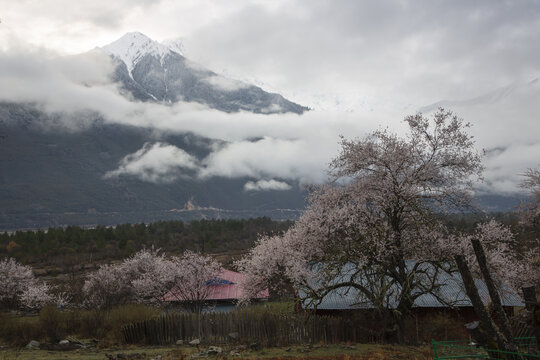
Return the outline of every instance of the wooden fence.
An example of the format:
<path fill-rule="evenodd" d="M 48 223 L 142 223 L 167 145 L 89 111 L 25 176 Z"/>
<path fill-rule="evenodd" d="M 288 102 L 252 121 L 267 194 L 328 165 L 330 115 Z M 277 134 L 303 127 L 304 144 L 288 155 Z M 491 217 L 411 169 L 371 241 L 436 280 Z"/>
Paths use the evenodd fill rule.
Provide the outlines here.
<path fill-rule="evenodd" d="M 256 342 L 264 346 L 287 346 L 292 344 L 313 343 L 365 342 L 371 340 L 366 338 L 366 332 L 360 330 L 361 326 L 351 319 L 337 317 L 294 315 L 281 315 L 266 313 L 249 314 L 240 312 L 230 313 L 211 313 L 203 314 L 199 317 L 195 314 L 179 313 L 164 315 L 160 317 L 126 325 L 122 329 L 125 342 L 132 343 L 158 345 L 172 344 L 179 340 L 187 342 L 198 338 L 203 343 L 222 344 L 229 343 L 251 343 Z"/>

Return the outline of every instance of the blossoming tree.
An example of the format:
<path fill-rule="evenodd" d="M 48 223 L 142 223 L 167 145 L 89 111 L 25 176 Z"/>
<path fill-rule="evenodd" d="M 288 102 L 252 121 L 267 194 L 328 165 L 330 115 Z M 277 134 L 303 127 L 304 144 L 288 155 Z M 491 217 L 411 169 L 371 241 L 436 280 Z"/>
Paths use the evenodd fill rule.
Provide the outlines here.
<path fill-rule="evenodd" d="M 128 302 L 133 297 L 130 282 L 125 278 L 121 265 L 102 265 L 99 269 L 87 275 L 83 288 L 84 300 L 84 305 L 90 308 L 105 309 Z"/>
<path fill-rule="evenodd" d="M 167 258 L 157 250 L 144 249 L 116 265 L 105 265 L 87 277 L 83 289 L 86 296 L 86 303 L 88 307 L 107 308 L 129 302 L 137 302 L 155 305 L 163 305 L 165 295 L 180 302 L 192 311 L 200 312 L 205 301 L 209 295 L 210 289 L 208 282 L 215 278 L 221 270 L 220 264 L 211 257 L 187 251 L 180 257 L 175 256 Z"/>
<path fill-rule="evenodd" d="M 14 306 L 18 300 L 19 297 L 30 287 L 35 283 L 35 278 L 31 268 L 27 266 L 19 264 L 14 258 L 6 258 L 0 261 L 0 277 L 2 280 L 0 283 L 0 302 L 5 306 Z"/>
<path fill-rule="evenodd" d="M 37 310 L 46 305 L 57 305 L 62 306 L 67 304 L 68 300 L 66 294 L 54 294 L 53 288 L 44 282 L 40 282 L 34 277 L 31 267 L 18 263 L 14 258 L 4 258 L 0 263 L 0 301 L 0 305 L 8 308 L 21 307 L 33 310 Z"/>
<path fill-rule="evenodd" d="M 310 194 L 307 211 L 284 236 L 262 237 L 250 254 L 236 265 L 247 274 L 244 285 L 246 294 L 253 293 L 268 283 L 278 271 L 309 295 L 314 305 L 332 290 L 344 287 L 357 289 L 367 301 L 381 310 L 390 323 L 385 327 L 395 329 L 394 336 L 401 337 L 404 325 L 404 318 L 409 313 L 416 298 L 423 294 L 435 292 L 440 285 L 432 281 L 452 254 L 442 254 L 437 249 L 446 242 L 446 230 L 434 213 L 469 206 L 473 180 L 480 178 L 482 170 L 481 156 L 474 148 L 473 138 L 465 132 L 469 125 L 450 112 L 440 109 L 430 119 L 420 114 L 405 118 L 410 133 L 404 138 L 385 130 L 378 130 L 362 139 L 352 140 L 341 139 L 341 153 L 329 164 L 330 183 L 315 188 Z"/>
<path fill-rule="evenodd" d="M 196 313 L 200 313 L 204 306 L 205 302 L 211 294 L 213 283 L 221 272 L 221 267 L 219 263 L 211 257 L 195 253 L 187 250 L 182 257 L 172 259 L 173 267 L 180 270 L 175 278 L 174 285 L 167 294 L 171 299 L 175 299 L 181 302 L 183 306 Z"/>

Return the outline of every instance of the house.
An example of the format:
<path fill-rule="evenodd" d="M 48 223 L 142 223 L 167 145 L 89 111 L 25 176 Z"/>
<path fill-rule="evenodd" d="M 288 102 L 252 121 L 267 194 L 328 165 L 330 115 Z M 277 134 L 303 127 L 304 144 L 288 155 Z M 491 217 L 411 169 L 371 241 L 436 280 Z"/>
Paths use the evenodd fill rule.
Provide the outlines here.
<path fill-rule="evenodd" d="M 205 305 L 206 311 L 217 311 L 226 312 L 234 309 L 238 300 L 242 298 L 242 290 L 239 285 L 243 279 L 243 275 L 237 272 L 223 269 L 216 278 L 208 280 L 206 283 L 210 288 L 209 294 L 205 300 Z M 267 289 L 260 292 L 252 301 L 266 301 L 269 296 L 269 291 Z M 169 292 L 164 297 L 165 301 L 174 304 L 181 304 L 176 297 L 175 297 Z"/>
<path fill-rule="evenodd" d="M 435 283 L 440 285 L 436 292 L 423 294 L 414 299 L 413 314 L 421 317 L 443 312 L 452 316 L 460 318 L 466 322 L 477 320 L 470 300 L 466 294 L 460 274 L 456 272 L 436 271 L 434 267 L 426 263 L 422 270 L 431 275 L 435 274 Z M 350 287 L 340 287 L 328 293 L 324 298 L 315 300 L 310 298 L 305 291 L 300 290 L 298 294 L 302 310 L 314 310 L 319 314 L 330 315 L 349 314 L 353 311 L 368 311 L 376 308 L 357 289 Z M 508 315 L 513 315 L 514 307 L 524 307 L 523 299 L 508 287 L 504 287 L 500 292 L 502 305 Z M 389 287 L 384 294 L 388 294 L 384 301 L 384 306 L 389 309 L 397 309 L 398 299 L 394 294 L 399 293 L 399 288 L 394 284 Z M 356 274 L 354 263 L 349 263 L 344 266 L 340 274 L 331 280 L 329 284 L 336 284 L 350 278 L 350 274 Z M 482 301 L 487 305 L 491 300 L 486 285 L 482 279 L 475 279 L 475 283 Z M 355 279 L 365 286 L 372 286 L 373 282 L 368 280 L 364 277 L 359 277 Z M 407 262 L 407 267 L 411 268 L 416 263 L 411 260 Z M 310 286 L 316 289 L 319 285 L 314 281 Z"/>

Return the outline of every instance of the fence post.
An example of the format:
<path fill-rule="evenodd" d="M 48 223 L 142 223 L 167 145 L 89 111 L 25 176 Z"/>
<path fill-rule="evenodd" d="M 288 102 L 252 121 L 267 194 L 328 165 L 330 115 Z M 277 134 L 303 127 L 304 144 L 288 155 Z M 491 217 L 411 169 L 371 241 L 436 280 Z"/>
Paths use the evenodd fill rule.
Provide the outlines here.
<path fill-rule="evenodd" d="M 438 357 L 436 344 L 435 340 L 432 340 L 432 346 L 434 354 L 434 360 L 438 360 Z"/>

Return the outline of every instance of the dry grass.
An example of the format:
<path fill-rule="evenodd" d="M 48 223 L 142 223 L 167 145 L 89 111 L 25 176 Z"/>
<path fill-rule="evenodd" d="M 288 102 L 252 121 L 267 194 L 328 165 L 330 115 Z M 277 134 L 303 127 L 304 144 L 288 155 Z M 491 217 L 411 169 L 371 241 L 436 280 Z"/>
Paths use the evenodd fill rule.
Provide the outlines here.
<path fill-rule="evenodd" d="M 161 310 L 155 308 L 134 304 L 130 304 L 107 310 L 87 310 L 77 309 L 60 311 L 53 307 L 46 307 L 42 309 L 39 316 L 14 316 L 10 314 L 0 313 L 0 341 L 11 346 L 24 346 L 31 340 L 55 342 L 67 336 L 72 336 L 82 338 L 98 338 L 104 343 L 119 343 L 123 341 L 121 327 L 126 324 L 144 320 L 161 315 Z"/>
<path fill-rule="evenodd" d="M 223 347 L 223 353 L 217 356 L 209 356 L 208 359 L 225 360 L 253 360 L 257 359 L 274 360 L 377 360 L 390 359 L 425 360 L 434 358 L 428 346 L 417 347 L 365 344 L 356 344 L 352 345 L 302 346 L 287 348 L 267 348 L 259 351 L 239 350 L 240 356 L 234 356 L 230 354 L 231 350 L 237 352 L 234 347 Z M 106 359 L 105 353 L 115 356 L 120 353 L 127 355 L 139 354 L 142 359 L 155 359 L 160 355 L 162 360 L 186 360 L 191 359 L 200 351 L 195 348 L 187 347 L 142 347 L 128 346 L 130 347 L 99 349 L 95 348 L 61 352 L 57 351 L 16 349 L 6 350 L 0 350 L 0 360 L 9 360 L 13 359 L 24 360 L 34 359 L 39 360 L 51 359 L 70 360 L 101 360 Z M 199 350 L 205 350 L 202 346 Z"/>

